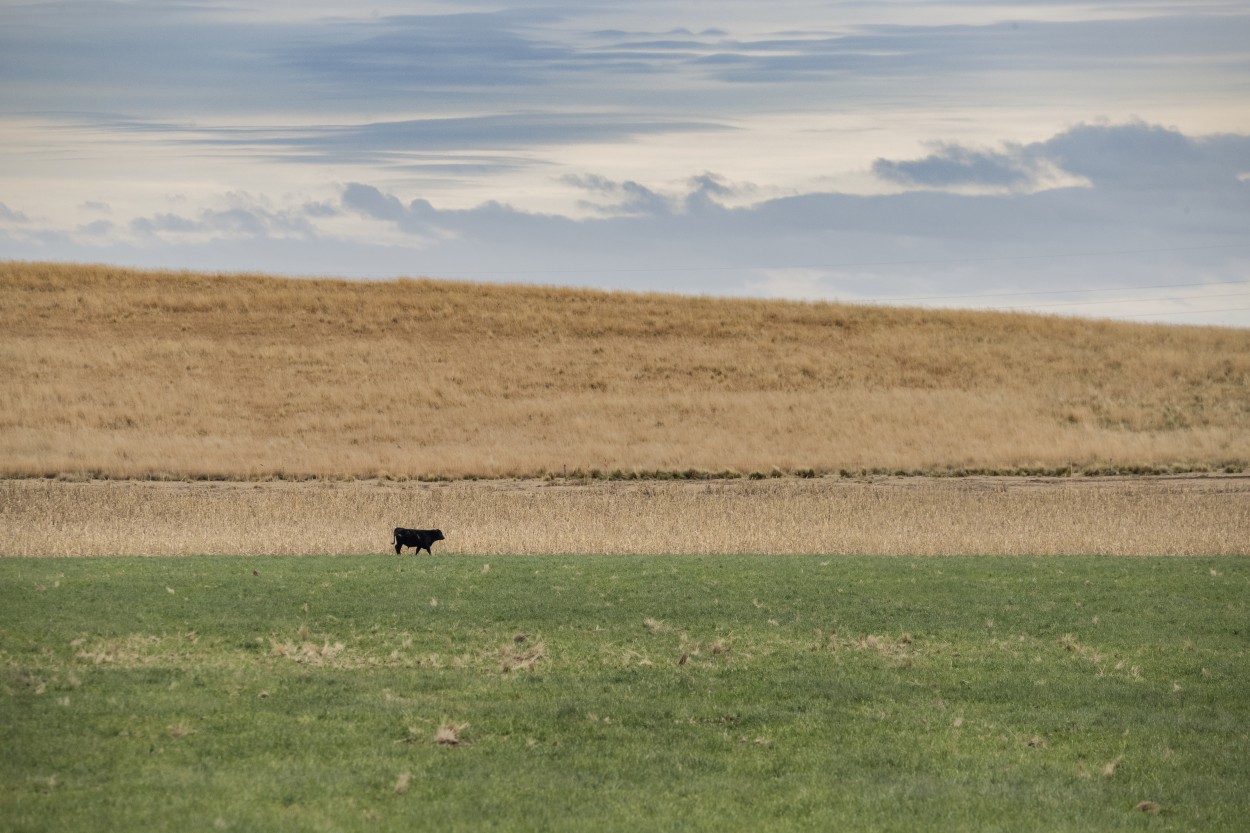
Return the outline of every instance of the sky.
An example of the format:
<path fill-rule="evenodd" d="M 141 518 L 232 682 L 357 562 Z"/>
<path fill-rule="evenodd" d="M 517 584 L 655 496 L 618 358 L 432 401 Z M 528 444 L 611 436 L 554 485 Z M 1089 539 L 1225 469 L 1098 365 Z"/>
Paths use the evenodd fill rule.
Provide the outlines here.
<path fill-rule="evenodd" d="M 371 279 L 409 276 L 715 295 L 998 309 L 1159 322 L 1250 326 L 1250 5 L 1243 0 L 1062 2 L 737 0 L 484 2 L 341 2 L 337 0 L 0 2 L 0 259 L 71 261 L 148 267 Z"/>

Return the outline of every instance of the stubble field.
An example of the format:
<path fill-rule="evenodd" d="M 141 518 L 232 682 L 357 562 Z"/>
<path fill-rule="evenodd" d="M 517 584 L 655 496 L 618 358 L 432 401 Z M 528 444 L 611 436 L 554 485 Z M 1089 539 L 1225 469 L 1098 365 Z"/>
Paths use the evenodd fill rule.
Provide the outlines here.
<path fill-rule="evenodd" d="M 388 551 L 393 527 L 442 528 L 447 540 L 434 545 L 440 553 L 492 555 L 554 553 L 653 554 L 713 554 L 718 553 L 916 555 L 1250 555 L 1250 477 L 1223 475 L 1167 478 L 786 478 L 695 482 L 497 481 L 434 483 L 372 481 L 231 483 L 124 481 L 76 483 L 32 479 L 0 481 L 0 555 L 25 555 L 369 554 Z"/>

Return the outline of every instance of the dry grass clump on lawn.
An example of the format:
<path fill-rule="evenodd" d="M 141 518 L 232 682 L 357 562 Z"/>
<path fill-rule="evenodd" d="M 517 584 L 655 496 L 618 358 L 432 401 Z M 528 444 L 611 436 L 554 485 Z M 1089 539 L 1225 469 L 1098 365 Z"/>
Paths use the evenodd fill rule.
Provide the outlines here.
<path fill-rule="evenodd" d="M 434 742 L 439 745 L 446 746 L 459 746 L 465 742 L 461 736 L 465 729 L 469 728 L 469 723 L 459 723 L 449 722 L 444 724 L 436 731 Z"/>
<path fill-rule="evenodd" d="M 1244 468 L 1250 446 L 1250 331 L 1087 321 L 1042 316 L 668 296 L 414 280 L 360 282 L 130 271 L 101 267 L 0 262 L 0 475 L 98 473 L 113 477 L 177 478 L 534 476 L 567 470 L 770 472 L 775 468 L 813 471 L 1171 467 Z"/>
<path fill-rule="evenodd" d="M 1250 554 L 1250 479 L 1239 476 L 1184 479 L 885 479 L 869 482 L 832 478 L 653 483 L 590 482 L 585 485 L 552 485 L 537 481 L 486 481 L 437 484 L 371 482 L 215 483 L 0 481 L 0 555 L 363 554 L 389 552 L 393 526 L 438 526 L 447 538 L 435 545 L 435 554 L 616 553 L 1071 554 L 1154 555 Z M 669 627 L 656 619 L 646 625 L 656 631 Z"/>
<path fill-rule="evenodd" d="M 513 671 L 524 671 L 532 669 L 538 662 L 546 657 L 546 646 L 542 641 L 525 646 L 522 641 L 503 645 L 499 650 L 499 670 L 503 673 L 509 673 Z"/>

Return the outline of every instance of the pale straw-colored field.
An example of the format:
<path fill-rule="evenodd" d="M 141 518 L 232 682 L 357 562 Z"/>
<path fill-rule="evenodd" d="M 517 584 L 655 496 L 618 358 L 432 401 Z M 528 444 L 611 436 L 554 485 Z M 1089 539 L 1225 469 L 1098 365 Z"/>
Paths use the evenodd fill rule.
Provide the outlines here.
<path fill-rule="evenodd" d="M 1250 330 L 1084 321 L 1044 316 L 635 294 L 415 280 L 360 282 L 126 271 L 103 267 L 0 262 L 0 475 L 258 479 L 273 477 L 538 477 L 567 470 L 769 473 L 782 470 L 1036 473 L 1072 469 L 1243 471 L 1250 463 Z"/>
<path fill-rule="evenodd" d="M 1215 476 L 1202 478 L 1062 478 L 1058 479 L 984 478 L 779 479 L 696 482 L 486 481 L 437 484 L 381 482 L 170 483 L 125 481 L 74 483 L 37 479 L 0 481 L 0 555 L 358 554 L 387 552 L 393 526 L 442 528 L 447 539 L 434 545 L 434 553 L 486 556 L 533 553 L 751 553 L 1060 555 L 1065 554 L 1158 555 L 1250 554 L 1250 477 Z"/>

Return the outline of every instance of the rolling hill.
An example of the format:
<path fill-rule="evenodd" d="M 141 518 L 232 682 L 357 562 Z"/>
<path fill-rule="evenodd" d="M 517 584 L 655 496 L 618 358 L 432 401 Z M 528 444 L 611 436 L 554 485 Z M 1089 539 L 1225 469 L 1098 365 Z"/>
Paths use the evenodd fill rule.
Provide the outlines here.
<path fill-rule="evenodd" d="M 619 477 L 714 473 L 960 472 L 1242 470 L 1250 463 L 1250 331 L 1085 320 L 1033 315 L 623 293 L 421 280 L 366 282 L 124 270 L 97 266 L 7 262 L 0 272 L 0 475 L 139 478 L 400 477 L 521 477 L 592 471 Z"/>

